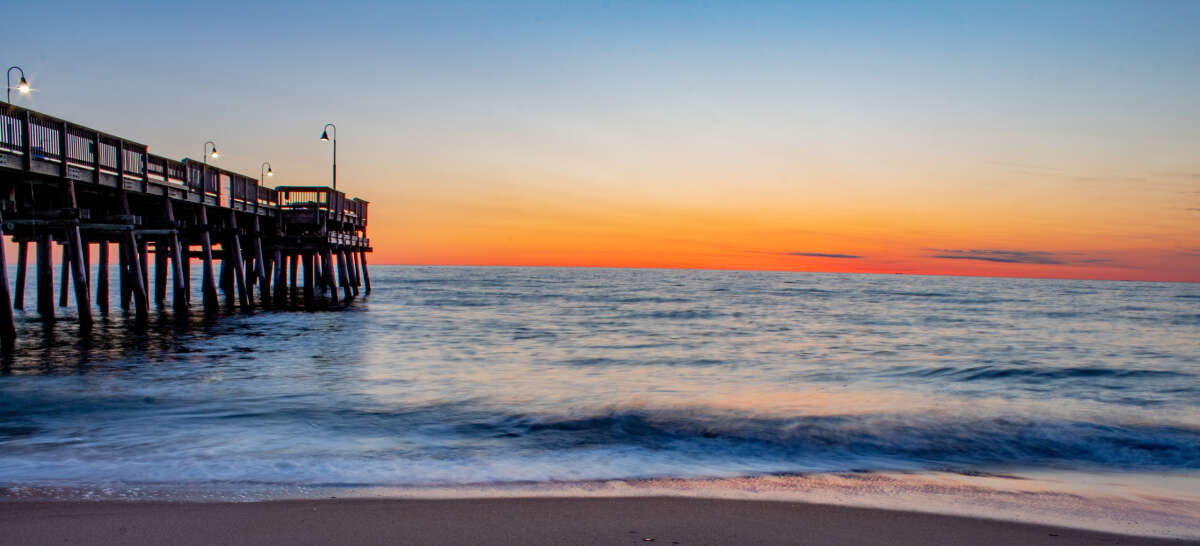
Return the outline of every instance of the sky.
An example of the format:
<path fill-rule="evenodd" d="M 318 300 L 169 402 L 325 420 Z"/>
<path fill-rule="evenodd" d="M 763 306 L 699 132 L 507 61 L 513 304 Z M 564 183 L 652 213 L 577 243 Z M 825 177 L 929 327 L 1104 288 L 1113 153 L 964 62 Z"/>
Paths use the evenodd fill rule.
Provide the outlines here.
<path fill-rule="evenodd" d="M 317 139 L 326 121 L 338 125 L 338 189 L 371 202 L 368 233 L 375 249 L 372 263 L 700 268 L 1200 281 L 1200 1 L 1117 1 L 1025 2 L 774 2 L 770 1 L 336 2 L 7 2 L 0 65 L 21 65 L 36 91 L 16 103 L 143 143 L 160 156 L 198 158 L 207 139 L 220 145 L 220 167 L 256 176 L 264 160 L 273 166 L 272 185 L 326 185 L 330 176 L 330 146 Z"/>

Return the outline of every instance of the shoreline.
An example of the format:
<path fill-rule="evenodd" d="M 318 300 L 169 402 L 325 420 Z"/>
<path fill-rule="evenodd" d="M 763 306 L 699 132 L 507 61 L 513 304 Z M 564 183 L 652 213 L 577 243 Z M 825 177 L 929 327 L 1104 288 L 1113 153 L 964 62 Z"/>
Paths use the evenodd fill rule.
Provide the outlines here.
<path fill-rule="evenodd" d="M 535 500 L 579 502 L 646 499 L 675 499 L 684 503 L 694 501 L 776 503 L 845 508 L 957 518 L 1090 531 L 1130 537 L 1152 537 L 1200 541 L 1200 476 L 1175 474 L 958 474 L 946 472 L 899 473 L 901 472 L 780 475 L 693 479 L 684 478 L 459 484 L 438 486 L 293 485 L 257 483 L 110 483 L 85 486 L 22 486 L 0 483 L 0 512 L 24 506 L 139 506 L 271 505 L 278 503 L 373 502 L 531 502 Z"/>
<path fill-rule="evenodd" d="M 1038 544 L 1200 544 L 1193 540 L 1124 535 L 1065 527 L 938 514 L 800 502 L 669 497 L 512 497 L 457 499 L 339 499 L 244 502 L 141 502 L 101 501 L 11 502 L 0 505 L 1 544 L 95 543 L 134 544 L 317 544 L 340 543 L 373 544 L 628 544 L 652 542 L 662 544 Z"/>

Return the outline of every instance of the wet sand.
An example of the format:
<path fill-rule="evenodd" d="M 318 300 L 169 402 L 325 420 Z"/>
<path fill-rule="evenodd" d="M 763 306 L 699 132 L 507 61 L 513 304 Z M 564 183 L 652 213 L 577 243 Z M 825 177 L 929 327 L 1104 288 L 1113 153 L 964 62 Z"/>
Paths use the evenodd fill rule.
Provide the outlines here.
<path fill-rule="evenodd" d="M 455 544 L 459 545 L 558 544 L 807 544 L 837 545 L 1024 544 L 1198 544 L 1194 541 L 1127 536 L 1040 525 L 942 515 L 803 503 L 662 497 L 640 498 L 504 498 L 437 500 L 389 499 L 339 499 L 232 503 L 82 502 L 12 502 L 0 504 L 0 544 Z"/>

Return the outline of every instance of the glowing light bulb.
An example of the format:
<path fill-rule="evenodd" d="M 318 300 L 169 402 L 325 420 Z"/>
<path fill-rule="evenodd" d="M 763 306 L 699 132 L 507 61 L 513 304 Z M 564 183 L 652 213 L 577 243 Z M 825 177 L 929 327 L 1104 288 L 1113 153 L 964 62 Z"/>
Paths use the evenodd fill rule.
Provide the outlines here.
<path fill-rule="evenodd" d="M 22 77 L 17 87 L 18 91 L 26 94 L 30 92 L 30 86 L 26 79 Z"/>

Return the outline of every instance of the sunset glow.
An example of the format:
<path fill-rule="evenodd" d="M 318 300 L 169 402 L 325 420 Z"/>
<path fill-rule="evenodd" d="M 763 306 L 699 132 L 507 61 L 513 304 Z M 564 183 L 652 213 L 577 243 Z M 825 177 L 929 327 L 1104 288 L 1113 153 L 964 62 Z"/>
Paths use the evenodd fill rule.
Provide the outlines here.
<path fill-rule="evenodd" d="M 124 21 L 103 5 L 78 4 L 62 36 L 81 36 L 107 51 L 141 51 L 136 69 L 79 62 L 73 38 L 48 44 L 33 27 L 12 29 L 5 54 L 21 61 L 39 90 L 17 103 L 147 142 L 155 153 L 183 157 L 208 138 L 221 143 L 221 166 L 250 174 L 266 158 L 282 167 L 269 185 L 329 184 L 329 146 L 311 137 L 324 122 L 335 119 L 341 129 L 338 188 L 370 201 L 374 263 L 732 269 L 1200 281 L 1200 41 L 1194 28 L 1200 5 L 1166 1 L 1147 11 L 1130 2 L 839 4 L 717 2 L 685 6 L 680 3 L 434 3 L 326 12 L 321 3 L 247 7 L 221 3 L 198 24 L 176 25 L 167 13 L 145 10 L 145 22 Z M 8 6 L 9 16 L 52 20 L 58 4 Z M 94 35 L 86 30 L 98 23 L 127 30 Z"/>

